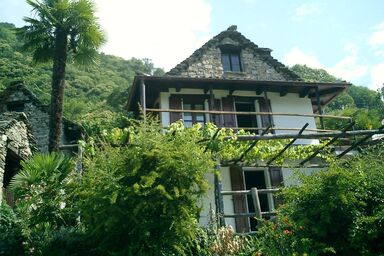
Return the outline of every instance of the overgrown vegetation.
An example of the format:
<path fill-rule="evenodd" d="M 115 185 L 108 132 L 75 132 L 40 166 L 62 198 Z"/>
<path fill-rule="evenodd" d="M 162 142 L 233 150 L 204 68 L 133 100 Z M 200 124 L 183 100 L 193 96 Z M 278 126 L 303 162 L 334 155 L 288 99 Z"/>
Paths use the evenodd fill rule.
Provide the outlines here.
<path fill-rule="evenodd" d="M 237 149 L 240 145 L 233 134 L 234 140 L 223 140 L 231 131 L 222 130 L 215 141 L 201 139 L 213 137 L 215 129 L 210 124 L 201 131 L 199 125 L 186 129 L 179 123 L 175 123 L 166 132 L 148 116 L 145 121 L 130 121 L 130 128 L 118 129 L 103 133 L 103 142 L 98 146 L 91 140 L 84 144 L 85 154 L 83 174 L 77 173 L 73 167 L 74 161 L 59 155 L 37 155 L 23 164 L 23 169 L 13 180 L 13 189 L 18 197 L 14 214 L 9 208 L 4 208 L 7 217 L 2 217 L 0 230 L 13 230 L 4 234 L 3 251 L 16 251 L 23 255 L 130 255 L 330 255 L 383 255 L 384 248 L 381 242 L 384 238 L 384 173 L 382 165 L 384 158 L 384 145 L 379 145 L 361 155 L 342 161 L 332 162 L 329 170 L 315 173 L 310 176 L 299 175 L 301 185 L 285 188 L 282 194 L 285 200 L 276 219 L 264 221 L 256 237 L 237 237 L 230 227 L 219 228 L 214 221 L 208 228 L 200 228 L 197 223 L 199 214 L 198 202 L 208 187 L 204 174 L 213 172 L 215 162 L 210 149 L 229 159 L 238 157 Z M 268 157 L 275 151 L 265 149 L 268 145 L 259 145 L 262 149 L 249 154 Z M 279 144 L 269 144 L 270 148 L 279 148 Z M 286 156 L 294 159 L 293 151 Z"/>
<path fill-rule="evenodd" d="M 164 74 L 164 70 L 154 67 L 153 63 L 148 59 L 135 59 L 125 60 L 119 57 L 99 53 L 97 65 L 80 68 L 69 62 L 66 71 L 66 83 L 64 107 L 64 116 L 84 126 L 89 134 L 98 133 L 98 122 L 102 122 L 108 129 L 122 125 L 118 122 L 114 122 L 109 123 L 108 120 L 115 120 L 124 112 L 123 107 L 126 102 L 129 88 L 132 83 L 134 75 L 138 73 L 152 74 L 160 76 Z M 0 23 L 0 91 L 12 81 L 19 80 L 23 80 L 27 87 L 44 103 L 48 104 L 50 99 L 50 89 L 52 72 L 50 64 L 39 64 L 33 63 L 31 54 L 22 51 L 21 47 L 23 42 L 21 38 L 17 37 L 15 33 L 15 25 L 8 23 Z"/>
<path fill-rule="evenodd" d="M 356 122 L 355 129 L 373 129 L 381 126 L 381 120 L 384 119 L 384 103 L 382 99 L 384 96 L 384 85 L 380 90 L 376 91 L 371 90 L 366 87 L 362 86 L 351 85 L 349 89 L 334 100 L 324 109 L 325 113 L 329 114 L 354 117 L 353 118 Z M 301 77 L 304 81 L 311 82 L 337 82 L 341 80 L 329 75 L 324 69 L 313 69 L 304 65 L 295 65 L 290 69 Z M 340 129 L 340 127 L 345 126 L 339 120 L 329 119 L 325 119 L 325 127 L 331 129 Z"/>

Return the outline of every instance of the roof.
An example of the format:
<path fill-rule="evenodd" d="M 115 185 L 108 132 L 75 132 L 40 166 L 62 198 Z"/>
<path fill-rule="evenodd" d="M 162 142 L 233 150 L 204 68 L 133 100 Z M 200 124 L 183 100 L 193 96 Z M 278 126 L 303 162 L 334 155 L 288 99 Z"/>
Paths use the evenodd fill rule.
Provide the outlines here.
<path fill-rule="evenodd" d="M 28 102 L 30 102 L 36 107 L 43 112 L 49 113 L 49 105 L 44 104 L 24 85 L 23 81 L 18 80 L 10 83 L 4 90 L 0 92 L 0 110 L 1 112 L 2 105 L 7 103 L 7 98 L 15 92 L 21 92 L 29 99 Z M 63 116 L 64 131 L 67 136 L 72 139 L 76 139 L 80 138 L 80 137 L 83 132 L 83 127 L 80 125 L 64 117 Z"/>
<path fill-rule="evenodd" d="M 300 81 L 301 79 L 299 76 L 277 60 L 272 57 L 271 54 L 272 50 L 268 48 L 261 48 L 257 45 L 248 39 L 236 30 L 236 26 L 231 26 L 226 30 L 220 33 L 207 42 L 201 47 L 195 51 L 192 55 L 177 65 L 168 72 L 167 71 L 166 75 L 171 76 L 176 76 L 181 75 L 182 71 L 186 71 L 190 65 L 198 61 L 207 51 L 213 47 L 217 47 L 224 38 L 229 38 L 239 43 L 242 48 L 246 48 L 250 49 L 257 55 L 261 57 L 264 62 L 268 64 L 285 77 L 286 80 L 296 81 Z"/>
<path fill-rule="evenodd" d="M 338 83 L 316 83 L 300 81 L 269 81 L 251 80 L 231 79 L 221 78 L 223 79 L 211 78 L 194 78 L 178 76 L 167 76 L 159 77 L 142 75 L 140 76 L 135 76 L 132 86 L 130 90 L 126 107 L 128 111 L 136 110 L 140 92 L 140 81 L 144 81 L 146 88 L 146 93 L 147 101 L 150 105 L 152 95 L 155 96 L 160 92 L 172 88 L 196 88 L 203 89 L 208 93 L 210 86 L 214 89 L 223 89 L 231 91 L 240 90 L 256 91 L 259 95 L 263 92 L 278 92 L 282 96 L 288 93 L 298 93 L 300 97 L 304 97 L 308 96 L 312 101 L 314 107 L 314 111 L 317 111 L 317 99 L 316 90 L 319 90 L 320 101 L 323 106 L 329 103 L 334 98 L 349 87 L 349 83 L 342 82 Z"/>

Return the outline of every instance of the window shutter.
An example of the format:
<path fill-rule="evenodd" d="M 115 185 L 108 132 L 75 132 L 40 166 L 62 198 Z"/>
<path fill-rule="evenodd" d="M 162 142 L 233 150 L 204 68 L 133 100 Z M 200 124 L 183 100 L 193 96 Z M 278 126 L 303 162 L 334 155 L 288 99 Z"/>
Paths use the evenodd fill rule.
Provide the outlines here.
<path fill-rule="evenodd" d="M 170 97 L 169 98 L 169 105 L 170 109 L 182 109 L 182 101 L 180 97 L 172 96 Z M 182 119 L 182 113 L 180 113 L 170 112 L 170 123 L 176 122 L 177 121 L 181 119 Z"/>
<path fill-rule="evenodd" d="M 233 97 L 229 96 L 225 98 L 222 98 L 222 105 L 223 111 L 234 111 L 234 102 Z M 231 115 L 225 114 L 224 116 L 223 114 L 224 126 L 227 127 L 236 127 L 236 117 L 235 115 Z"/>
<path fill-rule="evenodd" d="M 284 185 L 283 180 L 282 169 L 279 167 L 270 167 L 269 170 L 270 178 L 271 182 L 271 186 L 275 188 L 280 187 Z M 282 198 L 277 198 L 275 195 L 274 197 L 274 205 L 276 209 L 281 203 L 282 205 L 283 201 Z"/>
<path fill-rule="evenodd" d="M 244 177 L 242 168 L 239 166 L 233 165 L 229 167 L 231 168 L 230 169 L 231 187 L 233 191 L 242 190 L 246 189 L 245 188 L 244 181 Z M 248 212 L 247 211 L 246 199 L 245 195 L 233 195 L 233 199 L 234 209 L 235 214 L 244 213 Z M 236 218 L 235 219 L 236 227 L 236 231 L 239 232 L 243 232 L 243 231 L 247 232 L 249 230 L 248 219 L 247 217 L 238 217 Z"/>
<path fill-rule="evenodd" d="M 220 114 L 213 114 L 213 120 L 210 120 L 214 122 L 216 126 L 220 128 L 224 126 L 223 120 L 223 116 Z M 219 99 L 215 99 L 214 102 L 214 108 L 213 110 L 217 111 L 221 111 L 221 100 Z"/>
<path fill-rule="evenodd" d="M 260 112 L 271 112 L 271 107 L 270 100 L 266 100 L 265 98 L 261 98 L 257 101 L 259 102 L 259 106 Z M 261 124 L 263 128 L 265 128 L 270 125 L 273 125 L 273 120 L 271 115 L 261 115 Z"/>

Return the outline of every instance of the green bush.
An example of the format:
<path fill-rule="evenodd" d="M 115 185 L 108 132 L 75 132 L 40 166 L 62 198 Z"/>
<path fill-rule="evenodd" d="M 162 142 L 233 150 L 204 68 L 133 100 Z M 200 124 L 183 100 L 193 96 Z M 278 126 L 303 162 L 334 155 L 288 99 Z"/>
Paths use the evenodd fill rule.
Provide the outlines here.
<path fill-rule="evenodd" d="M 328 255 L 334 253 L 338 255 L 384 255 L 384 210 L 384 146 L 380 145 L 358 156 L 353 157 L 343 162 L 339 161 L 331 164 L 329 169 L 307 176 L 301 175 L 299 178 L 302 185 L 285 188 L 283 194 L 285 198 L 285 203 L 280 210 L 280 215 L 275 224 L 284 229 L 270 232 L 271 238 L 275 240 L 275 244 L 269 241 L 265 236 L 268 226 L 262 227 L 261 238 L 264 242 L 264 246 L 277 250 L 281 247 L 291 252 L 306 253 L 310 255 Z M 286 253 L 269 253 L 265 255 L 286 255 Z M 291 225 L 288 230 L 286 223 L 282 222 L 282 218 Z M 284 232 L 288 234 L 278 237 Z"/>
<path fill-rule="evenodd" d="M 21 230 L 20 223 L 17 218 L 12 209 L 3 201 L 0 205 L 0 255 L 24 255 L 23 236 Z"/>
<path fill-rule="evenodd" d="M 84 162 L 84 173 L 77 192 L 78 197 L 77 202 L 81 215 L 83 224 L 100 250 L 105 254 L 134 255 L 177 255 L 188 254 L 190 244 L 194 243 L 195 233 L 199 212 L 198 201 L 209 186 L 203 175 L 209 171 L 213 171 L 214 163 L 210 154 L 204 151 L 205 147 L 197 142 L 201 139 L 198 127 L 187 129 L 182 128 L 176 124 L 170 131 L 164 133 L 160 126 L 148 118 L 145 122 L 135 122 L 130 129 L 123 130 L 115 129 L 105 137 L 112 141 L 112 146 L 107 144 L 100 148 L 91 148 Z M 114 146 L 121 141 L 119 148 Z"/>

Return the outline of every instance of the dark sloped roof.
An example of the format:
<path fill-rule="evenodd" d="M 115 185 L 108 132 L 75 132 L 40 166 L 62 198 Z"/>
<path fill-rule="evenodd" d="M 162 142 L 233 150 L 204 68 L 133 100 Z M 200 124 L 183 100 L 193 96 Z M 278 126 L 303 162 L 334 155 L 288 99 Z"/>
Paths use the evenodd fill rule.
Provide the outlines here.
<path fill-rule="evenodd" d="M 14 81 L 9 84 L 1 93 L 0 91 L 0 107 L 2 104 L 6 104 L 6 101 L 9 96 L 13 93 L 19 91 L 23 92 L 24 96 L 25 94 L 33 104 L 33 105 L 37 107 L 44 112 L 48 112 L 48 106 L 42 103 L 31 91 L 26 88 L 23 82 L 24 81 L 17 80 L 19 81 Z"/>
<path fill-rule="evenodd" d="M 273 67 L 278 72 L 284 76 L 287 80 L 294 81 L 301 81 L 300 77 L 277 60 L 271 56 L 271 49 L 267 48 L 261 48 L 241 34 L 240 32 L 236 31 L 236 26 L 231 26 L 226 30 L 220 33 L 214 37 L 206 43 L 200 48 L 195 51 L 192 55 L 177 65 L 165 74 L 172 76 L 176 75 L 180 75 L 182 71 L 186 71 L 189 66 L 201 59 L 207 50 L 218 45 L 224 38 L 229 38 L 239 43 L 241 47 L 246 48 L 252 49 L 254 53 L 260 56 L 263 60 L 266 63 Z"/>
<path fill-rule="evenodd" d="M 9 84 L 0 94 L 0 107 L 5 104 L 7 99 L 11 94 L 15 92 L 20 91 L 29 98 L 29 100 L 32 104 L 45 113 L 49 113 L 49 106 L 44 104 L 24 85 L 23 81 L 17 80 L 19 81 L 14 81 Z M 83 127 L 76 123 L 64 117 L 63 116 L 64 131 L 70 139 L 77 139 L 81 137 L 81 135 L 84 131 Z"/>

